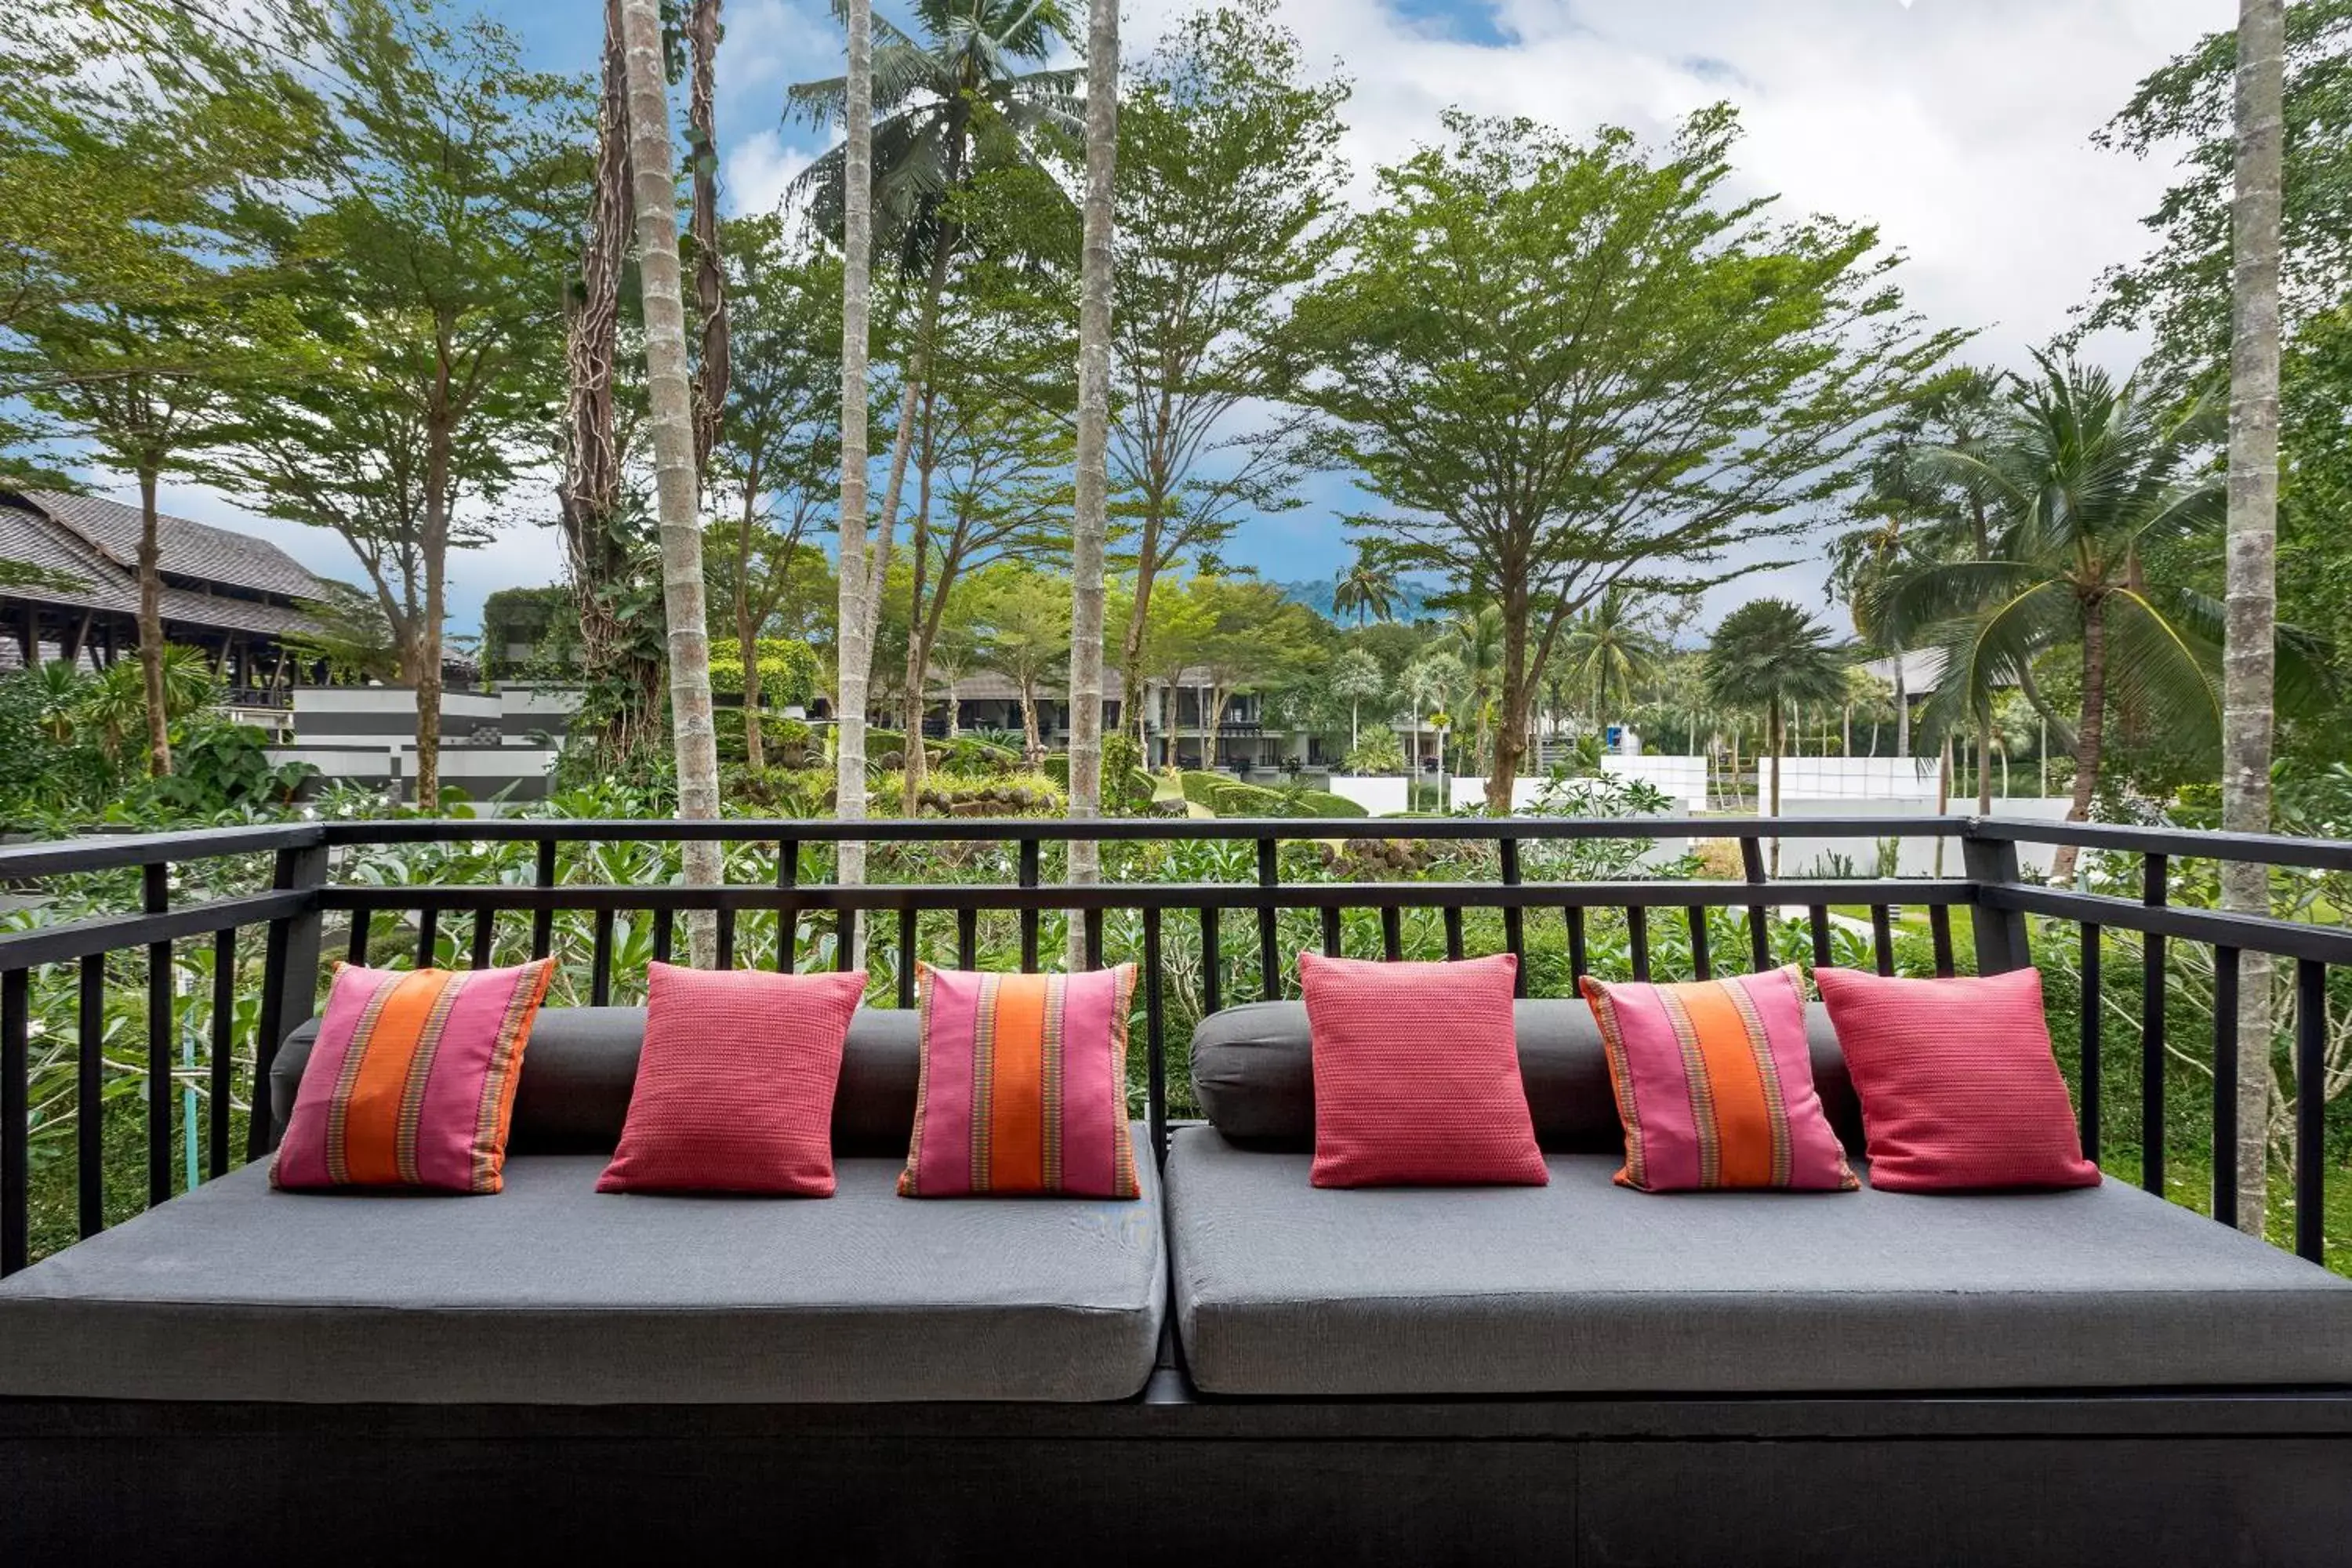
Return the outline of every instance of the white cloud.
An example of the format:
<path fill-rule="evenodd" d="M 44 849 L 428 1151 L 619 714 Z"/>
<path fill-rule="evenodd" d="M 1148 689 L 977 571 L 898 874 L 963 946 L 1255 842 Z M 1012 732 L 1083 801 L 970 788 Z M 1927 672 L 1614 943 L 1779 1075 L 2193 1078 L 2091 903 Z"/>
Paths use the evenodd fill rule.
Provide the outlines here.
<path fill-rule="evenodd" d="M 793 182 L 814 161 L 814 153 L 786 143 L 780 131 L 769 128 L 737 142 L 723 154 L 721 187 L 730 210 L 740 215 L 764 214 L 776 211 L 785 204 Z"/>

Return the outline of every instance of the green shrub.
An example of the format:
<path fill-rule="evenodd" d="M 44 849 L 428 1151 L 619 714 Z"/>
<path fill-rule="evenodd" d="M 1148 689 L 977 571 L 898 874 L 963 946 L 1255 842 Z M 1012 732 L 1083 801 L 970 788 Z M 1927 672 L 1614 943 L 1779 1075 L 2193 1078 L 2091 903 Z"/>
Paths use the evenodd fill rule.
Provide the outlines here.
<path fill-rule="evenodd" d="M 813 699 L 821 674 L 817 657 L 804 641 L 782 638 L 761 638 L 758 642 L 762 705 L 772 707 L 805 704 Z M 740 696 L 744 689 L 744 665 L 739 642 L 731 638 L 713 640 L 710 652 L 709 675 L 714 692 Z"/>
<path fill-rule="evenodd" d="M 1297 792 L 1297 797 L 1307 808 L 1297 815 L 1318 817 L 1364 817 L 1370 815 L 1368 808 L 1357 802 L 1333 793 L 1310 789 Z"/>

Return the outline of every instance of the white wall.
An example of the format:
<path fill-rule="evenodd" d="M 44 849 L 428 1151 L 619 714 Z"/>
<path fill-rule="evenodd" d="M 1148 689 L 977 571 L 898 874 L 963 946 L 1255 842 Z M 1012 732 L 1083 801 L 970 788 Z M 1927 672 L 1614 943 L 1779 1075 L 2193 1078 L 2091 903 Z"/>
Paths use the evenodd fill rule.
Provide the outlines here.
<path fill-rule="evenodd" d="M 1675 801 L 1680 810 L 1693 814 L 1704 811 L 1708 804 L 1708 768 L 1706 757 L 1665 754 L 1605 754 L 1602 759 L 1603 773 L 1610 777 L 1650 784 Z"/>
<path fill-rule="evenodd" d="M 1329 791 L 1365 807 L 1373 816 L 1397 815 L 1406 811 L 1408 803 L 1407 779 L 1402 776 L 1333 774 L 1329 782 Z"/>
<path fill-rule="evenodd" d="M 1790 757 L 1780 759 L 1783 808 L 1793 799 L 1816 799 L 1843 802 L 1925 800 L 1932 805 L 1937 794 L 1938 762 L 1933 758 L 1851 758 Z M 1764 760 L 1768 770 L 1762 781 L 1765 799 L 1769 799 L 1769 770 L 1774 759 Z"/>

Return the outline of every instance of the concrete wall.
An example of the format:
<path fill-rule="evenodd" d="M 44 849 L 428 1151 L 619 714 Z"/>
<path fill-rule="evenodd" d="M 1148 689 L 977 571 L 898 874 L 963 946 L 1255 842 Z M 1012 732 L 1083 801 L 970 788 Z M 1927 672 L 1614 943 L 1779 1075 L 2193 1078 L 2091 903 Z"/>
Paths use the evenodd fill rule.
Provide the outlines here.
<path fill-rule="evenodd" d="M 294 689 L 294 732 L 297 743 L 359 744 L 365 745 L 413 743 L 416 721 L 416 694 L 411 687 L 306 687 Z M 502 705 L 498 695 L 452 689 L 443 694 L 439 737 L 446 743 L 497 737 L 502 727 Z"/>
<path fill-rule="evenodd" d="M 543 735 L 560 745 L 583 700 L 584 694 L 579 688 L 504 683 L 498 691 L 502 734 L 509 743 L 533 744 L 535 737 Z"/>
<path fill-rule="evenodd" d="M 1407 809 L 1407 779 L 1401 775 L 1357 775 L 1333 774 L 1328 783 L 1329 792 L 1359 804 L 1373 816 L 1397 815 Z"/>
<path fill-rule="evenodd" d="M 444 745 L 438 756 L 442 787 L 457 787 L 475 802 L 486 802 L 506 791 L 510 801 L 544 799 L 558 752 L 551 748 L 513 745 Z M 268 749 L 267 755 L 273 765 L 289 762 L 305 762 L 320 770 L 321 783 L 345 783 L 380 789 L 397 789 L 401 799 L 411 800 L 416 764 L 412 748 L 352 744 L 299 744 Z"/>

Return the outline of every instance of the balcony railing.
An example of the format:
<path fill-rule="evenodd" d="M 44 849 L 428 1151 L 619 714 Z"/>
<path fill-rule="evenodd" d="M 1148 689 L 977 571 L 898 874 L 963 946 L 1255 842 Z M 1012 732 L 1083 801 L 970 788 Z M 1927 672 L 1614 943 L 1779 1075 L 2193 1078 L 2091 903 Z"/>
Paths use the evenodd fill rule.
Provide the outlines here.
<path fill-rule="evenodd" d="M 2143 1185 L 2165 1191 L 2168 943 L 2202 946 L 2214 955 L 2212 1129 L 2217 1152 L 2237 1142 L 2235 1002 L 2244 954 L 2270 954 L 2293 973 L 2294 1245 L 2305 1258 L 2323 1256 L 2329 969 L 2352 964 L 2352 931 L 2173 904 L 2169 873 L 2190 859 L 2352 872 L 2352 843 L 2003 820 L 1862 818 L 1788 820 L 1439 819 L 1349 827 L 1472 857 L 1473 879 L 1391 879 L 1391 837 L 1339 847 L 1321 820 L 725 821 L 423 820 L 275 825 L 0 847 L 0 879 L 24 889 L 71 879 L 88 900 L 127 909 L 0 935 L 0 1273 L 23 1268 L 33 1252 L 33 1142 L 70 1127 L 75 1234 L 87 1237 L 109 1223 L 109 1073 L 142 1079 L 145 1204 L 172 1197 L 193 1148 L 212 1177 L 267 1151 L 266 1083 L 277 1046 L 315 1010 L 329 950 L 357 960 L 485 964 L 557 955 L 571 998 L 600 1005 L 639 990 L 645 962 L 672 957 L 682 916 L 709 915 L 719 966 L 868 968 L 888 1000 L 912 1005 L 918 959 L 977 967 L 983 941 L 1033 972 L 1066 943 L 1087 965 L 1131 959 L 1141 968 L 1139 1078 L 1156 1153 L 1171 1123 L 1170 1046 L 1177 1028 L 1231 1002 L 1286 995 L 1297 951 L 1401 957 L 1408 921 L 1452 957 L 1491 947 L 1520 954 L 1523 994 L 1538 977 L 1566 995 L 1594 965 L 1595 932 L 1607 922 L 1611 968 L 1642 978 L 1769 967 L 1799 954 L 1895 971 L 1897 908 L 1926 911 L 1923 968 L 1956 973 L 1955 910 L 1967 913 L 1970 967 L 1987 973 L 2079 952 L 2083 1141 L 2095 1152 L 2107 1118 L 2102 932 L 2137 932 L 2141 956 L 2137 1126 Z M 1959 875 L 1910 879 L 1768 876 L 1767 847 L 1775 834 L 1858 843 L 1934 837 L 1957 848 Z M 1641 880 L 1577 875 L 1576 858 L 1600 842 L 1682 838 L 1736 841 L 1742 873 L 1735 879 Z M 2019 845 L 2074 845 L 2139 877 L 2137 898 L 2059 890 L 2020 875 Z M 679 884 L 671 847 L 714 838 L 729 846 L 730 880 L 718 887 Z M 1069 885 L 1055 864 L 1079 837 L 1104 843 L 1108 882 Z M 875 883 L 829 881 L 830 847 L 849 839 L 873 847 Z M 1116 880 L 1140 858 L 1190 857 L 1181 880 Z M 2213 1160 L 2213 1212 L 2235 1210 L 2235 1161 Z M 887 880 L 920 846 L 951 851 L 921 879 Z M 1551 922 L 1540 976 L 1526 963 L 1538 922 Z M 72 1015 L 73 1050 L 35 1019 Z M 201 898 L 174 897 L 175 869 L 208 883 Z M 36 1093 L 32 1041 L 39 1035 L 44 1072 Z"/>

